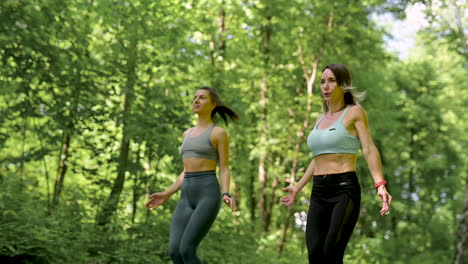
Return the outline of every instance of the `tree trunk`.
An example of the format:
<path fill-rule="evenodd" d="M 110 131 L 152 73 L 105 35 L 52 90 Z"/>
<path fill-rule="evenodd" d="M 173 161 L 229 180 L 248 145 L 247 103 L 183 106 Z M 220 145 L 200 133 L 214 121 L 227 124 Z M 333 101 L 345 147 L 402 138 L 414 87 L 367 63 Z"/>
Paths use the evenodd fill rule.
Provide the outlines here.
<path fill-rule="evenodd" d="M 268 232 L 269 232 L 269 228 L 271 224 L 271 221 L 273 209 L 275 205 L 278 201 L 277 202 L 276 192 L 279 182 L 278 175 L 275 175 L 275 176 L 273 179 L 271 187 L 271 195 L 269 204 L 268 209 L 266 212 L 265 227 L 265 231 Z"/>
<path fill-rule="evenodd" d="M 148 144 L 147 148 L 145 164 L 145 176 L 144 180 L 145 188 L 145 198 L 148 200 L 151 194 L 151 186 L 158 180 L 157 175 L 159 168 L 161 157 L 160 153 L 157 154 L 156 157 L 154 168 L 154 177 L 152 177 L 151 170 L 151 165 L 152 161 L 151 159 L 153 152 L 153 146 Z M 149 221 L 150 211 L 151 210 L 147 210 L 146 215 L 146 221 Z M 155 191 L 159 191 L 161 190 L 157 190 Z"/>
<path fill-rule="evenodd" d="M 267 214 L 266 205 L 266 197 L 265 190 L 267 182 L 267 174 L 265 166 L 266 154 L 267 156 L 266 149 L 266 133 L 267 129 L 266 120 L 267 113 L 266 106 L 266 77 L 264 76 L 262 80 L 261 98 L 262 112 L 261 122 L 262 122 L 261 130 L 259 131 L 264 131 L 263 133 L 261 132 L 259 144 L 260 151 L 259 156 L 258 174 L 259 190 L 259 202 L 258 206 L 259 208 L 259 212 L 263 225 L 264 232 L 266 230 L 266 224 L 265 226 Z"/>
<path fill-rule="evenodd" d="M 132 201 L 132 212 L 131 219 L 132 225 L 135 221 L 135 219 L 137 211 L 137 204 L 139 196 L 139 191 L 141 186 L 139 183 L 139 177 L 140 173 L 145 173 L 141 171 L 143 170 L 138 169 L 133 175 L 133 180 Z M 140 168 L 140 156 L 141 144 L 140 144 L 137 151 L 136 156 L 135 163 L 136 167 Z"/>
<path fill-rule="evenodd" d="M 212 72 L 213 72 L 212 77 L 213 77 L 212 82 L 213 87 L 219 90 L 223 89 L 223 80 L 224 64 L 226 53 L 226 48 L 227 46 L 225 37 L 226 29 L 226 25 L 225 21 L 226 15 L 226 11 L 224 7 L 225 2 L 221 0 L 221 6 L 218 19 L 218 38 L 219 40 L 218 45 L 219 53 L 216 52 L 215 35 L 209 43 L 210 52 L 211 56 Z M 221 59 L 218 66 L 216 63 L 218 56 L 219 56 Z"/>
<path fill-rule="evenodd" d="M 252 223 L 255 223 L 256 217 L 256 207 L 257 201 L 255 193 L 255 177 L 254 173 L 249 173 L 249 189 L 248 191 L 250 195 L 249 196 L 249 203 L 250 219 L 252 224 L 251 226 L 253 232 L 255 229 L 255 225 Z"/>
<path fill-rule="evenodd" d="M 268 116 L 267 106 L 268 102 L 268 72 L 267 74 L 269 63 L 269 48 L 271 32 L 271 16 L 267 16 L 266 19 L 267 20 L 266 24 L 262 26 L 262 43 L 263 41 L 262 51 L 264 70 L 263 76 L 261 81 L 260 98 L 261 115 L 260 118 L 260 127 L 259 154 L 258 174 L 259 188 L 259 205 L 258 203 L 259 212 L 262 222 L 264 232 L 268 230 L 267 223 L 268 213 L 265 189 L 267 184 L 267 171 L 266 167 L 267 147 L 267 136 L 268 126 L 267 122 Z"/>
<path fill-rule="evenodd" d="M 409 189 L 409 195 L 408 199 L 411 201 L 413 193 L 415 193 L 416 189 L 415 184 L 415 173 L 414 168 L 412 164 L 410 164 L 409 169 L 409 173 L 408 178 L 409 182 L 409 186 L 408 191 Z M 409 161 L 411 161 L 415 160 L 415 154 L 417 146 L 415 144 L 414 138 L 416 133 L 414 128 L 412 126 L 410 129 L 410 146 Z M 409 214 L 408 217 L 412 217 Z"/>
<path fill-rule="evenodd" d="M 64 182 L 65 175 L 67 170 L 67 160 L 69 156 L 69 150 L 74 123 L 70 120 L 64 131 L 63 136 L 62 145 L 59 157 L 59 164 L 57 174 L 55 180 L 55 184 L 53 197 L 52 204 L 54 207 L 58 205 Z"/>
<path fill-rule="evenodd" d="M 124 132 L 122 136 L 120 152 L 119 160 L 118 173 L 113 185 L 111 193 L 108 199 L 104 205 L 101 212 L 98 217 L 97 222 L 98 225 L 104 225 L 110 222 L 110 218 L 116 210 L 117 208 L 121 192 L 122 192 L 125 180 L 125 174 L 127 167 L 129 149 L 130 141 L 127 137 L 127 133 Z M 125 96 L 125 105 L 128 105 L 128 96 Z M 123 129 L 124 131 L 126 126 L 124 123 Z"/>
<path fill-rule="evenodd" d="M 291 206 L 287 208 L 287 211 L 284 224 L 282 229 L 281 232 L 281 237 L 278 249 L 279 254 L 281 254 L 283 252 L 285 244 L 287 232 L 292 219 L 292 215 L 291 210 L 292 212 Z"/>
<path fill-rule="evenodd" d="M 86 87 L 87 83 L 82 81 L 82 65 L 79 63 L 77 73 L 74 77 L 77 86 L 73 86 L 71 96 L 70 96 L 73 100 L 72 108 L 69 111 L 65 128 L 64 128 L 62 144 L 59 157 L 58 168 L 55 180 L 54 191 L 52 199 L 52 208 L 58 205 L 64 184 L 64 181 L 68 166 L 67 167 L 67 162 L 70 155 L 70 146 L 73 133 L 74 135 L 75 124 L 75 120 L 80 102 L 79 102 L 81 94 L 83 91 L 82 87 Z M 82 44 L 81 42 L 81 48 L 77 50 L 77 55 L 81 56 L 87 59 L 91 58 L 90 57 L 88 48 L 89 44 L 85 37 Z M 89 16 L 86 12 L 85 19 L 87 23 L 89 20 Z M 89 33 L 91 30 L 88 25 L 85 32 Z M 54 100 L 62 100 L 61 98 L 57 98 Z"/>
<path fill-rule="evenodd" d="M 465 185 L 465 193 L 463 210 L 461 220 L 460 218 L 460 223 L 457 231 L 456 240 L 455 253 L 454 260 L 453 264 L 463 264 L 464 262 L 464 254 L 468 245 L 468 177 L 467 177 Z"/>
<path fill-rule="evenodd" d="M 224 5 L 224 1 L 222 1 L 221 6 L 222 4 L 219 15 L 218 32 L 220 37 L 219 38 L 219 47 L 220 53 L 223 58 L 225 57 L 226 50 L 226 46 L 227 47 L 225 38 L 226 28 L 225 22 L 226 12 L 223 5 Z"/>
<path fill-rule="evenodd" d="M 117 176 L 115 180 L 109 197 L 97 218 L 97 225 L 105 225 L 110 222 L 110 218 L 117 209 L 119 201 L 120 195 L 123 189 L 125 180 L 125 175 L 127 168 L 130 140 L 128 133 L 128 123 L 130 115 L 131 105 L 133 99 L 134 85 L 136 81 L 137 51 L 137 39 L 136 35 L 137 29 L 134 23 L 134 29 L 129 32 L 134 32 L 133 38 L 131 38 L 129 47 L 127 49 L 127 82 L 123 92 L 123 118 L 122 135 L 119 160 Z"/>
<path fill-rule="evenodd" d="M 51 211 L 50 191 L 49 170 L 48 172 L 47 162 L 45 158 L 45 154 L 44 156 L 43 154 L 42 159 L 44 169 L 46 185 L 47 197 L 47 211 L 49 215 Z M 44 142 L 36 123 L 34 123 L 34 126 L 36 131 L 38 135 L 38 138 L 40 143 L 41 149 L 44 152 L 42 153 L 46 153 L 45 146 Z"/>
<path fill-rule="evenodd" d="M 26 149 L 25 151 L 26 142 L 25 144 L 26 137 L 27 119 L 25 116 L 24 119 L 22 130 L 22 136 L 21 149 L 21 153 L 20 166 L 18 167 L 19 183 L 19 190 L 22 191 L 24 187 L 24 174 L 25 158 Z"/>

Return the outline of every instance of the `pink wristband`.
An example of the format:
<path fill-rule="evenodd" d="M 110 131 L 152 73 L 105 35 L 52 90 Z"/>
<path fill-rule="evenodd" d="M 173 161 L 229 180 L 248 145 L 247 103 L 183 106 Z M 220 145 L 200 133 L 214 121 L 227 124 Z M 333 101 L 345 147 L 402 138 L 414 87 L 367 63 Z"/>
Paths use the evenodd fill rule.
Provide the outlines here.
<path fill-rule="evenodd" d="M 374 184 L 374 188 L 376 188 L 376 190 L 379 186 L 383 185 L 386 185 L 387 183 L 388 182 L 384 180 L 379 182 L 378 182 Z"/>

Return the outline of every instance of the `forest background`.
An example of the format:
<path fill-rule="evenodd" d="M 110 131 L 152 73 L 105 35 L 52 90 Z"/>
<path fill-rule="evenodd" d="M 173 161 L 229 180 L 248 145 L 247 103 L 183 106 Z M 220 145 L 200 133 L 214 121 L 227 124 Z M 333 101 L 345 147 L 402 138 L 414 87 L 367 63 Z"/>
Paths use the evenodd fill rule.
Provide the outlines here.
<path fill-rule="evenodd" d="M 0 260 L 4 263 L 170 263 L 167 253 L 170 218 L 180 194 L 175 195 L 160 209 L 149 211 L 143 208 L 149 193 L 162 190 L 171 184 L 183 168 L 178 150 L 183 131 L 195 124 L 190 102 L 197 87 L 208 85 L 217 88 L 225 102 L 240 114 L 241 120 L 227 127 L 231 140 L 232 189 L 240 210 L 234 215 L 224 206 L 198 253 L 208 263 L 244 264 L 271 263 L 307 263 L 304 235 L 305 219 L 311 187 L 307 186 L 294 206 L 285 209 L 277 200 L 283 195 L 281 188 L 300 178 L 311 159 L 305 140 L 321 110 L 319 83 L 322 68 L 329 63 L 345 63 L 352 72 L 357 90 L 367 92 L 367 99 L 361 103 L 367 111 L 373 136 L 382 156 L 385 176 L 394 199 L 391 211 L 386 217 L 379 217 L 380 203 L 372 186 L 373 181 L 361 154 L 357 168 L 363 193 L 360 218 L 346 252 L 345 261 L 350 264 L 463 263 L 468 261 L 468 207 L 466 85 L 468 80 L 466 2 L 451 0 L 416 1 L 408 0 L 315 0 L 163 0 L 2 0 L 0 5 Z M 405 7 L 422 3 L 428 24 L 418 32 L 416 45 L 405 60 L 386 50 L 384 39 L 393 37 L 372 18 L 381 14 L 392 14 L 397 20 L 405 17 Z"/>

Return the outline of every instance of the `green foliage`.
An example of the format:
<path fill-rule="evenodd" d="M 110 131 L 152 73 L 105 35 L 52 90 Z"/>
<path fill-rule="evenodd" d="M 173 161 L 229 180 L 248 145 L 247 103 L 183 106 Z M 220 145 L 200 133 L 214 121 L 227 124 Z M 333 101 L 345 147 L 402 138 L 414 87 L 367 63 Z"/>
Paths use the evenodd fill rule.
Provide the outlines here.
<path fill-rule="evenodd" d="M 304 141 L 320 111 L 321 99 L 318 86 L 322 66 L 334 62 L 344 63 L 350 68 L 357 91 L 366 91 L 367 99 L 362 103 L 368 114 L 371 131 L 382 156 L 385 176 L 389 181 L 394 201 L 390 215 L 382 219 L 378 214 L 380 204 L 372 187 L 372 178 L 361 156 L 357 166 L 363 193 L 361 215 L 345 257 L 346 263 L 449 263 L 452 259 L 464 192 L 468 160 L 465 110 L 468 100 L 462 86 L 467 82 L 466 59 L 457 25 L 448 14 L 451 6 L 444 1 L 441 9 L 426 9 L 432 26 L 419 34 L 419 46 L 408 61 L 400 61 L 386 53 L 382 39 L 384 34 L 370 18 L 373 12 L 392 12 L 401 17 L 405 6 L 416 1 L 305 1 L 301 0 L 249 1 L 178 1 L 114 1 L 4 0 L 0 5 L 0 160 L 0 262 L 5 259 L 33 263 L 170 263 L 167 251 L 171 215 L 179 199 L 177 194 L 155 211 L 148 211 L 143 207 L 149 193 L 166 189 L 183 169 L 178 151 L 183 132 L 195 123 L 189 105 L 197 86 L 211 85 L 218 89 L 223 100 L 241 116 L 240 121 L 226 128 L 230 134 L 232 186 L 240 211 L 234 216 L 225 207 L 199 249 L 199 255 L 208 263 L 232 264 L 277 263 L 307 263 L 303 231 L 277 202 L 291 176 L 301 177 L 311 157 Z M 95 219 L 113 192 L 119 170 L 124 170 L 123 185 L 108 223 L 98 226 Z M 308 211 L 309 185 L 300 195 L 291 212 Z M 259 183 L 260 157 L 264 157 L 265 185 Z M 310 97 L 307 88 L 307 78 L 311 78 L 317 70 Z M 266 215 L 260 215 L 259 202 L 264 197 Z M 64 185 L 60 194 L 56 192 L 59 180 Z M 121 148 L 128 141 L 128 157 Z"/>

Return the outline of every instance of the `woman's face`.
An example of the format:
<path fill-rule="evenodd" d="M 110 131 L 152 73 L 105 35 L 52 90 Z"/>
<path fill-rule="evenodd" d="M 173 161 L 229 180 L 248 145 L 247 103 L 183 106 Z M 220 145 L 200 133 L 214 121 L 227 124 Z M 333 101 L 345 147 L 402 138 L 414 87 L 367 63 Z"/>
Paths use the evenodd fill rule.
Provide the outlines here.
<path fill-rule="evenodd" d="M 323 72 L 321 82 L 321 88 L 322 94 L 324 98 L 327 102 L 336 102 L 341 100 L 345 97 L 343 92 L 339 87 L 336 80 L 335 76 L 331 70 L 327 69 Z"/>
<path fill-rule="evenodd" d="M 210 92 L 207 90 L 203 89 L 199 89 L 195 94 L 193 101 L 192 106 L 193 111 L 198 114 L 211 114 L 212 110 L 216 107 L 216 105 L 211 99 Z"/>

